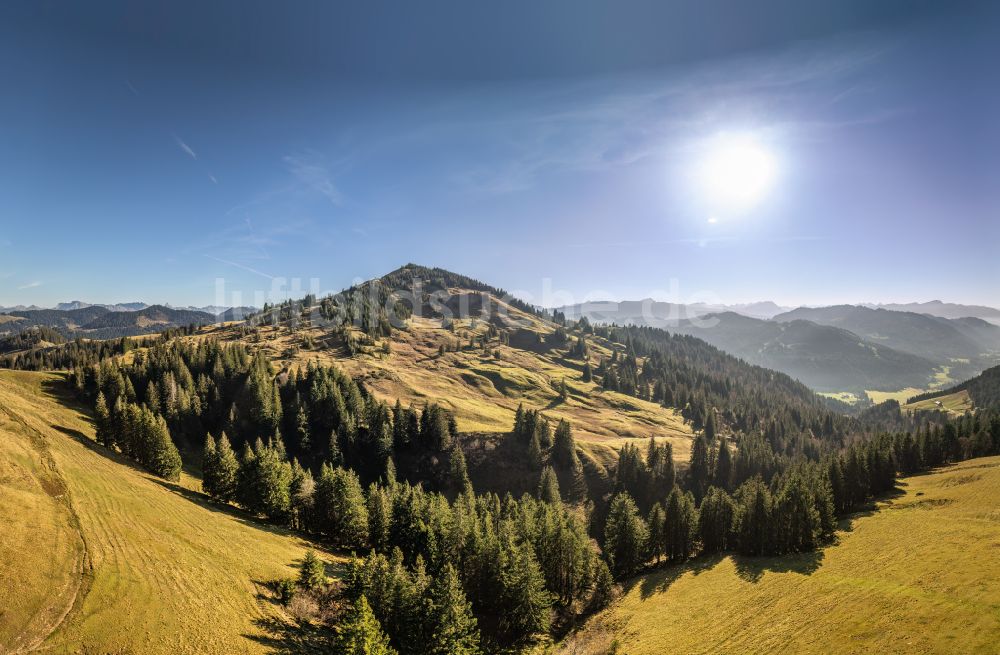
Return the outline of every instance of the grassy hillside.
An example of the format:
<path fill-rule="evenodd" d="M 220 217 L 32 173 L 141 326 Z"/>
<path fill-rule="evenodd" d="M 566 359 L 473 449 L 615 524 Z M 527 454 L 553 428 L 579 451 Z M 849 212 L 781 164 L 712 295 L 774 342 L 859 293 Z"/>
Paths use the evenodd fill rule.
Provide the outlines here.
<path fill-rule="evenodd" d="M 294 566 L 309 545 L 283 530 L 250 522 L 240 513 L 223 511 L 190 491 L 198 482 L 186 477 L 179 486 L 168 484 L 107 455 L 94 441 L 91 421 L 63 397 L 55 375 L 4 371 L 0 373 L 0 522 L 4 532 L 0 546 L 0 652 L 24 652 L 35 647 L 51 652 L 150 653 L 241 653 L 272 652 L 266 625 L 281 614 L 265 597 L 262 583 L 295 574 Z"/>
<path fill-rule="evenodd" d="M 899 497 L 879 503 L 878 511 L 857 516 L 844 524 L 837 543 L 819 552 L 780 558 L 716 557 L 684 567 L 672 567 L 630 582 L 624 597 L 568 640 L 561 652 L 579 655 L 611 652 L 614 643 L 628 655 L 679 653 L 795 652 L 800 653 L 1000 653 L 1000 509 L 1000 457 L 967 461 L 926 475 L 903 479 Z"/>
<path fill-rule="evenodd" d="M 956 415 L 960 415 L 973 409 L 974 405 L 968 391 L 963 389 L 955 392 L 911 402 L 906 403 L 901 407 L 906 411 L 941 410 Z"/>
<path fill-rule="evenodd" d="M 926 409 L 943 408 L 955 412 L 963 412 L 967 409 L 978 408 L 991 408 L 1000 406 L 1000 366 L 994 366 L 977 376 L 962 383 L 949 388 L 912 397 L 905 407 L 909 409 Z"/>
<path fill-rule="evenodd" d="M 620 393 L 602 390 L 595 382 L 583 382 L 583 360 L 566 358 L 565 347 L 535 343 L 539 334 L 544 339 L 553 332 L 553 325 L 508 305 L 507 314 L 527 325 L 509 345 L 492 343 L 488 353 L 479 348 L 464 348 L 439 354 L 439 345 L 466 344 L 470 335 L 485 334 L 487 321 L 455 320 L 455 330 L 444 329 L 439 319 L 411 318 L 405 330 L 395 330 L 391 336 L 352 355 L 323 328 L 304 326 L 293 334 L 284 328 L 261 327 L 258 340 L 246 339 L 239 326 L 206 329 L 202 334 L 227 340 L 246 340 L 251 347 L 264 349 L 278 367 L 305 367 L 310 360 L 336 365 L 360 381 L 378 397 L 391 402 L 415 403 L 438 402 L 454 412 L 458 426 L 462 432 L 506 432 L 511 429 L 518 404 L 543 411 L 553 419 L 567 418 L 572 425 L 579 444 L 603 456 L 629 439 L 656 437 L 671 441 L 676 456 L 687 460 L 693 433 L 676 410 Z M 595 366 L 601 357 L 611 357 L 610 344 L 596 338 L 591 341 L 591 362 Z M 569 391 L 567 399 L 562 400 L 556 386 L 565 379 Z M 310 340 L 316 345 L 309 350 L 301 347 Z M 388 342 L 388 354 L 381 347 Z"/>

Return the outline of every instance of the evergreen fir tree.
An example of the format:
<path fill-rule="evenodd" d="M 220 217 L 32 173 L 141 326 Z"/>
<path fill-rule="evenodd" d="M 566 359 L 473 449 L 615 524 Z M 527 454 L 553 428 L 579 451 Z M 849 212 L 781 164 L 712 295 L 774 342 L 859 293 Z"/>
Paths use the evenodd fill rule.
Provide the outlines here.
<path fill-rule="evenodd" d="M 634 573 L 644 564 L 647 545 L 648 533 L 646 524 L 640 516 L 634 501 L 627 493 L 619 493 L 612 499 L 606 524 L 604 549 L 612 571 L 619 580 Z"/>
<path fill-rule="evenodd" d="M 300 567 L 299 585 L 305 589 L 310 590 L 314 590 L 319 588 L 326 583 L 325 567 L 324 563 L 318 557 L 313 549 L 307 550 Z"/>
<path fill-rule="evenodd" d="M 500 593 L 500 606 L 504 608 L 500 621 L 500 630 L 507 643 L 522 644 L 528 641 L 534 635 L 547 632 L 550 624 L 549 612 L 552 602 L 551 596 L 545 588 L 545 581 L 536 558 L 530 546 L 516 544 L 512 537 L 506 537 L 501 551 L 500 562 L 502 589 Z"/>
<path fill-rule="evenodd" d="M 710 479 L 710 472 L 708 450 L 706 439 L 703 435 L 698 435 L 692 445 L 691 455 L 687 478 L 688 489 L 692 492 L 695 497 L 696 501 L 700 501 L 707 489 Z"/>
<path fill-rule="evenodd" d="M 236 499 L 236 495 L 238 480 L 238 473 L 240 465 L 232 448 L 226 433 L 222 432 L 216 444 L 215 476 L 213 485 L 215 490 L 214 496 L 221 500 L 228 502 Z"/>
<path fill-rule="evenodd" d="M 203 492 L 213 497 L 217 497 L 219 463 L 216 442 L 211 434 L 207 434 L 203 448 L 202 463 L 202 488 Z"/>
<path fill-rule="evenodd" d="M 339 655 L 396 655 L 396 651 L 390 646 L 389 639 L 373 614 L 370 606 L 366 597 L 363 595 L 354 602 L 352 609 L 348 611 L 345 619 L 337 628 L 334 640 L 334 651 Z"/>
<path fill-rule="evenodd" d="M 446 563 L 429 590 L 430 602 L 428 621 L 430 626 L 425 652 L 429 655 L 476 655 L 480 652 L 477 622 L 462 587 L 456 571 L 451 564 Z"/>
<path fill-rule="evenodd" d="M 103 392 L 99 391 L 96 398 L 94 411 L 96 432 L 96 437 L 99 443 L 109 448 L 113 447 L 114 443 L 114 439 L 110 423 L 110 414 L 105 397 Z"/>
<path fill-rule="evenodd" d="M 541 501 L 551 504 L 557 504 L 561 503 L 561 498 L 558 484 L 558 480 L 554 470 L 549 466 L 545 466 L 542 471 L 538 486 L 537 496 Z"/>

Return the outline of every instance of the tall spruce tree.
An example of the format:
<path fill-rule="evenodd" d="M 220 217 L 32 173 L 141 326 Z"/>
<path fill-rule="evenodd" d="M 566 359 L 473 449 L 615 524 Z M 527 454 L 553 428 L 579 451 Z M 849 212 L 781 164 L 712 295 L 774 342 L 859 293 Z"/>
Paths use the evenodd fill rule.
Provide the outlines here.
<path fill-rule="evenodd" d="M 647 550 L 648 529 L 640 515 L 633 499 L 626 493 L 619 493 L 612 499 L 606 524 L 604 549 L 611 569 L 617 578 L 621 579 L 635 573 L 644 563 Z"/>
<path fill-rule="evenodd" d="M 346 617 L 337 627 L 334 639 L 334 652 L 340 655 L 396 655 L 396 651 L 390 646 L 389 638 L 385 633 L 373 613 L 366 597 L 362 595 L 353 604 L 352 608 L 347 612 Z"/>
<path fill-rule="evenodd" d="M 451 564 L 446 563 L 428 591 L 430 598 L 428 622 L 429 626 L 425 652 L 429 655 L 478 655 L 480 636 L 475 616 L 462 588 L 461 582 L 455 569 Z"/>
<path fill-rule="evenodd" d="M 561 497 L 559 489 L 558 480 L 554 470 L 549 466 L 545 466 L 542 470 L 538 486 L 537 497 L 542 501 L 551 504 L 557 504 L 561 503 Z"/>

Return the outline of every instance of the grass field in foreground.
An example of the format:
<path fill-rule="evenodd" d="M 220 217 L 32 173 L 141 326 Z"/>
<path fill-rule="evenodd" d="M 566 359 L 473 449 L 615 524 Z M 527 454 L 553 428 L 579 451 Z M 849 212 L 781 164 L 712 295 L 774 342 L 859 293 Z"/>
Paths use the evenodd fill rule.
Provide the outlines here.
<path fill-rule="evenodd" d="M 706 653 L 1000 653 L 1000 456 L 969 461 L 901 482 L 902 495 L 879 503 L 877 511 L 855 516 L 838 535 L 837 543 L 815 553 L 776 558 L 716 557 L 665 569 L 630 582 L 623 598 L 566 641 L 560 653 L 580 655 L 611 652 L 616 640 L 619 654 Z"/>
<path fill-rule="evenodd" d="M 57 375 L 0 370 L 0 652 L 107 653 L 273 653 L 281 637 L 265 628 L 283 616 L 277 607 L 259 596 L 264 582 L 292 575 L 308 544 L 283 530 L 250 521 L 237 512 L 225 511 L 180 486 L 170 485 L 107 455 L 93 440 L 92 423 L 60 394 Z"/>

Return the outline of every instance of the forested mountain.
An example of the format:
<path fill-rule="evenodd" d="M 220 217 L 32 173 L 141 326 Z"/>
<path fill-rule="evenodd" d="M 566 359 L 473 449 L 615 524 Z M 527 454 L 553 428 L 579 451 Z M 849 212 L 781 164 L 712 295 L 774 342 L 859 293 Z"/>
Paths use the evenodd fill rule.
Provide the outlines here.
<path fill-rule="evenodd" d="M 928 359 L 942 365 L 955 365 L 963 370 L 987 362 L 1000 351 L 1000 327 L 978 319 L 949 319 L 910 312 L 902 312 L 848 305 L 818 308 L 799 308 L 776 316 L 774 320 L 782 322 L 802 319 L 821 324 L 844 328 L 867 340 Z M 963 367 L 958 360 L 970 359 L 969 367 Z"/>
<path fill-rule="evenodd" d="M 215 316 L 202 312 L 173 309 L 158 305 L 151 306 L 135 311 L 112 311 L 101 305 L 93 305 L 69 310 L 56 309 L 15 311 L 7 315 L 14 320 L 0 324 L 0 333 L 16 334 L 36 327 L 52 328 L 67 338 L 84 337 L 94 339 L 104 339 L 152 333 L 188 325 L 205 325 L 217 321 Z"/>
<path fill-rule="evenodd" d="M 816 390 L 825 391 L 880 389 L 890 390 L 911 386 L 919 388 L 925 386 L 932 375 L 936 365 L 929 360 L 863 339 L 848 330 L 801 320 L 787 322 L 767 321 L 727 313 L 710 315 L 697 321 L 680 322 L 668 330 L 698 337 L 749 362 L 786 373 Z"/>
<path fill-rule="evenodd" d="M 101 316 L 110 312 L 106 308 L 98 306 L 89 306 L 82 308 L 66 311 L 53 309 L 23 310 L 12 312 L 8 315 L 20 319 L 15 323 L 6 323 L 0 329 L 11 331 L 21 331 L 34 326 L 43 326 L 53 328 L 64 334 L 68 335 L 82 329 L 87 325 Z"/>
<path fill-rule="evenodd" d="M 675 305 L 648 301 L 616 303 L 604 309 L 598 304 L 572 306 L 567 311 L 567 317 L 585 315 L 593 322 L 642 325 L 662 328 L 670 332 L 694 336 L 749 362 L 786 373 L 818 391 L 833 391 L 877 389 L 892 390 L 909 386 L 920 388 L 927 385 L 937 364 L 925 358 L 891 348 L 884 344 L 865 339 L 844 329 L 802 320 L 785 323 L 751 317 L 734 312 L 700 313 L 695 305 Z"/>
<path fill-rule="evenodd" d="M 155 305 L 133 312 L 107 312 L 84 326 L 84 330 L 92 331 L 107 330 L 135 330 L 143 332 L 157 331 L 172 327 L 187 325 L 209 324 L 215 321 L 214 315 L 198 311 L 172 309 L 161 305 Z"/>

